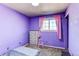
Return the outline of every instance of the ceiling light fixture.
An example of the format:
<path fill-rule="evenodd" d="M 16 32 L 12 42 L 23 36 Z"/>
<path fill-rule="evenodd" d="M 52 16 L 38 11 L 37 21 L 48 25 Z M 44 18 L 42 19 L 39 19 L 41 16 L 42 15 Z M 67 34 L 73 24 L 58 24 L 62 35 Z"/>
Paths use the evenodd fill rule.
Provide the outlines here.
<path fill-rule="evenodd" d="M 32 6 L 39 6 L 39 3 L 32 3 Z"/>

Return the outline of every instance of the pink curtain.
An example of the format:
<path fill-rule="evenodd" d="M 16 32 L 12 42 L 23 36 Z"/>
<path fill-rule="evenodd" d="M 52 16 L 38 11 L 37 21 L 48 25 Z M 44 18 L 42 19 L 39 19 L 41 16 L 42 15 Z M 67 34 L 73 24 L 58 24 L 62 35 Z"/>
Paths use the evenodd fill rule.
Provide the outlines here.
<path fill-rule="evenodd" d="M 55 16 L 57 27 L 57 33 L 58 39 L 61 39 L 61 15 L 55 15 L 54 18 Z"/>

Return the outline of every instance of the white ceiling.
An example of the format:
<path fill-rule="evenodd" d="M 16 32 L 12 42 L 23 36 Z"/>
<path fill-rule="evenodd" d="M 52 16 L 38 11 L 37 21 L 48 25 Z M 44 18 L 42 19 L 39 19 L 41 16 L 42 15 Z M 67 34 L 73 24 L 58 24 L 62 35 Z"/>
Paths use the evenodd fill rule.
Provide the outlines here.
<path fill-rule="evenodd" d="M 5 3 L 4 5 L 8 6 L 9 7 L 22 13 L 28 16 L 34 16 L 47 14 L 51 14 L 58 13 L 64 11 L 65 11 L 65 9 L 70 5 L 67 3 L 40 3 L 39 6 L 32 6 L 32 4 L 30 3 Z"/>

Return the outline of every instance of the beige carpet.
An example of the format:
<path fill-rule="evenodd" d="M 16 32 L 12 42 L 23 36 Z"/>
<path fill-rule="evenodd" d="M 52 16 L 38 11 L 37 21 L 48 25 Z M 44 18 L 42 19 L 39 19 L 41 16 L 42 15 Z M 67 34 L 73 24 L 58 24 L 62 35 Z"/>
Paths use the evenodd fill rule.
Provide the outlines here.
<path fill-rule="evenodd" d="M 42 47 L 40 48 L 35 45 L 29 45 L 25 47 L 27 47 L 36 49 L 40 50 L 40 52 L 39 56 L 61 56 L 61 53 L 62 49 L 52 48 L 46 47 Z"/>

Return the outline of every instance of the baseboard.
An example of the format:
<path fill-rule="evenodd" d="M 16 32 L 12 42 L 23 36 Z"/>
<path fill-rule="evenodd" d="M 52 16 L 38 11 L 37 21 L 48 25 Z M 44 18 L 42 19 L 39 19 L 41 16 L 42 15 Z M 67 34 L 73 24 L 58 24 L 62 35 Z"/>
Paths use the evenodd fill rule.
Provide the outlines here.
<path fill-rule="evenodd" d="M 28 43 L 23 46 L 28 46 L 30 44 Z"/>
<path fill-rule="evenodd" d="M 49 47 L 61 49 L 66 49 L 62 47 L 51 46 L 47 45 L 43 45 L 39 44 L 39 45 Z"/>

